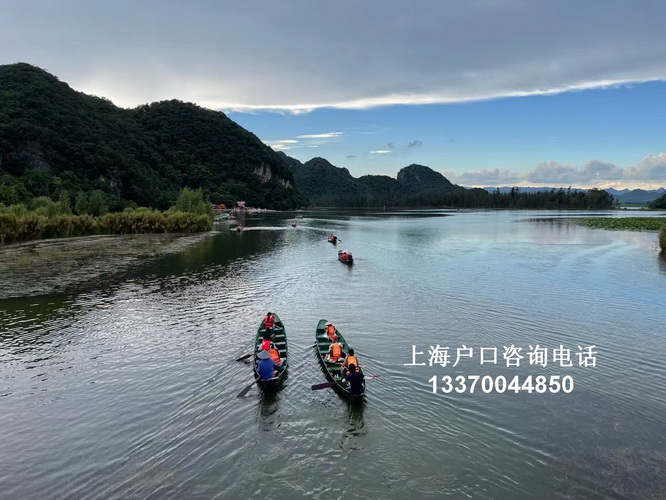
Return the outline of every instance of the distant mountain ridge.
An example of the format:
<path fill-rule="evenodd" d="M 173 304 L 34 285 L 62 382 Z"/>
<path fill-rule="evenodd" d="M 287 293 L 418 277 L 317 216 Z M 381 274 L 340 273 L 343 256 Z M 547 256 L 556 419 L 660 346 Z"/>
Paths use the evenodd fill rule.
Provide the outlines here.
<path fill-rule="evenodd" d="M 403 168 L 398 173 L 397 178 L 381 175 L 366 175 L 355 179 L 346 168 L 336 167 L 324 158 L 316 157 L 303 164 L 290 161 L 294 178 L 299 189 L 309 200 L 312 206 L 345 206 L 354 207 L 377 206 L 415 206 L 436 204 L 438 199 L 443 199 L 444 195 L 460 187 L 452 184 L 441 174 L 425 166 L 413 164 Z"/>
<path fill-rule="evenodd" d="M 617 190 L 613 188 L 606 188 L 605 191 L 612 195 L 620 203 L 649 203 L 657 199 L 666 192 L 666 188 L 661 188 L 653 190 L 633 189 L 634 190 L 627 189 Z M 522 192 L 532 193 L 563 189 L 569 189 L 567 188 L 543 187 L 517 187 Z M 492 192 L 497 189 L 502 193 L 509 193 L 513 187 L 507 186 L 500 187 L 484 187 L 485 190 Z M 571 190 L 585 192 L 589 189 L 577 188 L 571 187 Z"/>

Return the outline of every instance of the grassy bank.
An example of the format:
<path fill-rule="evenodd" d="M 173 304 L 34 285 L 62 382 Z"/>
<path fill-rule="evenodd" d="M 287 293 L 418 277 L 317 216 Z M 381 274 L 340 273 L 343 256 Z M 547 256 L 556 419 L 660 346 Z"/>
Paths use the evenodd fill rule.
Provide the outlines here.
<path fill-rule="evenodd" d="M 146 208 L 128 208 L 121 212 L 108 213 L 101 192 L 95 193 L 88 199 L 77 202 L 73 213 L 70 200 L 66 193 L 57 201 L 44 197 L 35 198 L 28 204 L 17 204 L 6 207 L 0 205 L 0 245 L 47 238 L 64 238 L 74 236 L 113 234 L 174 233 L 194 233 L 212 230 L 212 213 L 209 202 L 203 199 L 202 191 L 194 191 L 184 188 L 175 206 L 164 212 Z"/>
<path fill-rule="evenodd" d="M 659 231 L 659 242 L 662 253 L 666 253 L 666 217 L 637 217 L 615 218 L 588 218 L 572 219 L 573 222 L 587 227 L 608 229 L 611 230 L 632 230 Z"/>
<path fill-rule="evenodd" d="M 161 212 L 148 209 L 130 209 L 123 212 L 105 214 L 100 216 L 82 215 L 57 215 L 51 216 L 30 212 L 16 214 L 8 210 L 0 212 L 0 244 L 5 244 L 47 238 L 62 238 L 66 237 L 107 234 L 175 233 L 191 233 L 212 230 L 212 222 L 209 216 L 186 212 Z"/>

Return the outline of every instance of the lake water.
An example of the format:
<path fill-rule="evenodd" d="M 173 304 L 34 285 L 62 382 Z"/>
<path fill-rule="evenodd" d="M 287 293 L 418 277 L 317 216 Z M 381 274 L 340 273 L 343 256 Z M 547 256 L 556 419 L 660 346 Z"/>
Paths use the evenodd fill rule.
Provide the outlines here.
<path fill-rule="evenodd" d="M 557 218 L 575 216 L 569 212 L 433 212 L 421 213 L 306 212 L 291 228 L 292 214 L 252 215 L 241 234 L 217 224 L 218 234 L 179 254 L 161 257 L 63 295 L 0 301 L 0 498 L 342 498 L 666 498 L 666 262 L 658 256 L 657 234 L 593 229 L 560 223 Z M 332 321 L 356 350 L 366 375 L 380 375 L 367 383 L 367 401 L 352 407 L 331 390 L 311 391 L 310 385 L 325 382 L 312 347 L 317 323 L 322 317 Z M 235 396 L 253 380 L 251 365 L 234 360 L 250 351 L 258 322 L 268 310 L 278 313 L 286 327 L 290 349 L 290 373 L 280 393 L 264 395 L 255 387 L 241 400 Z M 571 393 L 512 391 L 485 393 L 481 390 L 433 394 L 433 379 L 462 376 L 515 378 L 569 376 L 575 384 Z M 528 354 L 537 344 L 548 349 L 547 366 L 530 365 Z M 437 345 L 452 355 L 448 366 L 429 365 Z M 521 347 L 520 366 L 506 366 L 505 347 Z M 572 367 L 553 361 L 553 348 L 570 349 Z M 352 250 L 356 262 L 351 268 L 337 261 L 336 249 Z M 588 346 L 593 346 L 595 366 L 578 366 Z M 486 357 L 497 348 L 497 362 L 480 362 L 481 347 Z M 333 231 L 343 240 L 336 248 L 325 239 Z M 474 351 L 452 366 L 465 347 Z"/>

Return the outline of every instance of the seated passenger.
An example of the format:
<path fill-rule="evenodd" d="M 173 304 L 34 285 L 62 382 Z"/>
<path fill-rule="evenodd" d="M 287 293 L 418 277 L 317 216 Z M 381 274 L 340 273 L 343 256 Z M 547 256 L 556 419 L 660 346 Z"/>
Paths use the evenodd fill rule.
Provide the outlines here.
<path fill-rule="evenodd" d="M 357 359 L 354 354 L 355 354 L 354 349 L 350 348 L 344 361 L 342 365 L 342 372 L 343 378 L 349 372 L 349 368 L 352 364 L 356 367 L 358 372 L 361 373 L 360 365 Z"/>
<path fill-rule="evenodd" d="M 332 342 L 337 342 L 337 331 L 335 327 L 329 322 L 327 322 L 325 328 L 325 332 L 331 341 Z"/>
<path fill-rule="evenodd" d="M 268 380 L 276 377 L 278 373 L 275 369 L 275 364 L 267 350 L 262 350 L 257 354 L 257 358 L 260 360 L 257 367 L 257 371 L 260 380 Z"/>
<path fill-rule="evenodd" d="M 263 319 L 264 323 L 264 328 L 267 330 L 271 330 L 274 328 L 275 324 L 275 315 L 270 312 L 269 311 Z"/>
<path fill-rule="evenodd" d="M 340 362 L 341 358 L 343 357 L 343 353 L 342 346 L 338 341 L 334 341 L 329 348 L 329 351 L 325 359 L 332 362 Z"/>
<path fill-rule="evenodd" d="M 267 331 L 268 332 L 264 332 L 263 339 L 260 346 L 260 350 L 264 351 L 268 351 L 269 350 L 272 343 L 272 337 L 271 333 Z"/>
<path fill-rule="evenodd" d="M 278 350 L 274 343 L 271 343 L 270 346 L 269 353 L 270 357 L 274 362 L 277 369 L 279 369 L 282 367 L 283 361 L 281 358 Z"/>

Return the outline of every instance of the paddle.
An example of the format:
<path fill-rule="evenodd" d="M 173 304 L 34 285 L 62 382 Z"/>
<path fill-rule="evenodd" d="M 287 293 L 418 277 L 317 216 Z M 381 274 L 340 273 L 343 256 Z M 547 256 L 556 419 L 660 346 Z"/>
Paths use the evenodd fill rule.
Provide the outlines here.
<path fill-rule="evenodd" d="M 326 382 L 328 383 L 324 383 L 313 385 L 311 386 L 311 390 L 316 391 L 314 390 L 319 390 L 333 387 L 337 384 L 334 382 Z M 371 376 L 365 377 L 365 380 L 374 379 L 380 377 L 379 375 L 373 375 L 375 376 Z"/>
<path fill-rule="evenodd" d="M 252 356 L 254 354 L 249 354 L 245 355 L 235 360 L 238 361 L 242 361 Z"/>
<path fill-rule="evenodd" d="M 239 398 L 243 397 L 249 392 L 252 387 L 257 381 L 258 380 L 256 380 L 242 390 L 237 396 Z"/>

